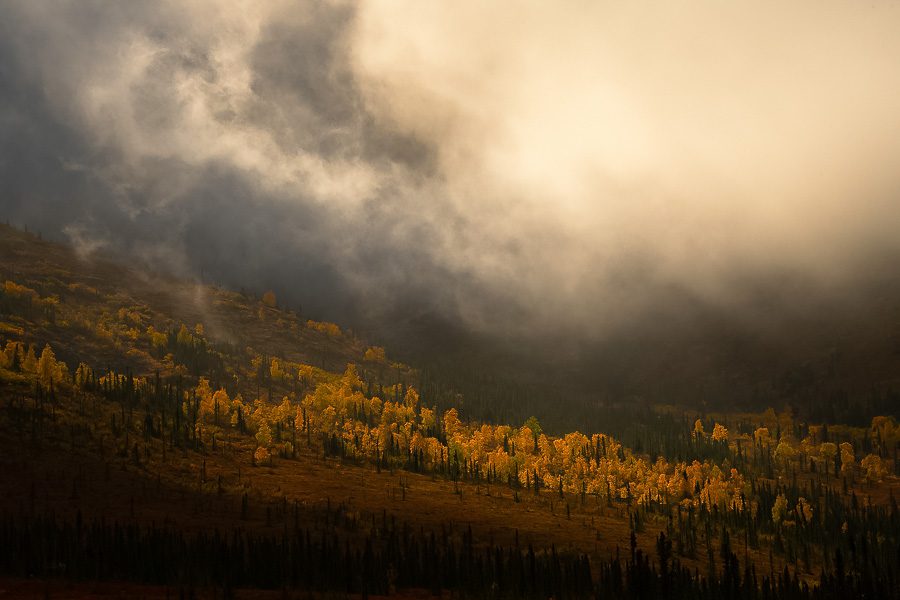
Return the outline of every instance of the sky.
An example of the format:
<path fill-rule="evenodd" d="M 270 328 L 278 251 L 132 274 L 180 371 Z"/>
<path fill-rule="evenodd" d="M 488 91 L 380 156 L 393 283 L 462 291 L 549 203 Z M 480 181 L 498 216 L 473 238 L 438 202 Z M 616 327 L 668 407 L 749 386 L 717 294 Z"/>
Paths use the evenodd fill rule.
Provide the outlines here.
<path fill-rule="evenodd" d="M 273 288 L 283 302 L 311 314 L 373 331 L 422 317 L 488 336 L 522 339 L 551 335 L 595 341 L 690 311 L 711 310 L 759 325 L 773 305 L 759 302 L 761 290 L 778 290 L 778 311 L 803 311 L 811 298 L 844 298 L 875 273 L 892 273 L 900 252 L 900 2 L 391 2 L 229 2 L 35 2 L 11 0 L 0 5 L 0 217 L 71 243 L 86 257 L 127 257 L 136 264 L 258 292 Z"/>

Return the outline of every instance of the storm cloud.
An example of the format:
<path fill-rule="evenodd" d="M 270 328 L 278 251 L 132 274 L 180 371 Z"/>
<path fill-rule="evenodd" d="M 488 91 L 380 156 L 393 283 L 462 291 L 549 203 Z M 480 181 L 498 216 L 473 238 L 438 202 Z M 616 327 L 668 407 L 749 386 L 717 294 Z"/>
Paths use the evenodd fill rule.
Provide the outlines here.
<path fill-rule="evenodd" d="M 872 272 L 889 273 L 900 250 L 900 36 L 900 4 L 824 2 L 773 3 L 309 2 L 21 2 L 0 6 L 0 211 L 10 220 L 71 241 L 90 254 L 124 254 L 151 267 L 257 290 L 270 289 L 311 314 L 369 328 L 389 317 L 427 315 L 491 336 L 557 335 L 599 340 L 651 319 L 677 320 L 688 306 L 715 309 L 759 325 L 776 296 L 778 310 L 806 311 L 810 296 L 842 298 Z"/>

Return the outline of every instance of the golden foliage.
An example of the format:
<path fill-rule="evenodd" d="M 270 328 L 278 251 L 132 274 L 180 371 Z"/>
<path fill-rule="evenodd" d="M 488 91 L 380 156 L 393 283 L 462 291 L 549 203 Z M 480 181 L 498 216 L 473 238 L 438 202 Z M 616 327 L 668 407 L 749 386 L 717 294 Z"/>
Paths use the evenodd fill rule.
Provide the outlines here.
<path fill-rule="evenodd" d="M 412 410 L 416 409 L 419 403 L 419 393 L 412 387 L 408 387 L 404 399 L 404 404 L 407 408 Z"/>
<path fill-rule="evenodd" d="M 230 419 L 230 423 L 233 427 L 237 427 L 239 422 L 239 415 L 243 414 L 245 407 L 241 395 L 237 394 L 232 400 L 230 411 L 231 416 Z"/>
<path fill-rule="evenodd" d="M 194 336 L 190 332 L 185 324 L 182 323 L 176 336 L 176 342 L 180 345 L 188 346 L 194 344 L 195 340 Z"/>
<path fill-rule="evenodd" d="M 4 283 L 3 292 L 8 296 L 19 299 L 28 299 L 34 301 L 39 300 L 39 294 L 34 290 L 23 285 L 18 284 L 7 279 Z"/>
<path fill-rule="evenodd" d="M 822 458 L 829 461 L 833 460 L 837 453 L 837 446 L 832 442 L 823 442 L 819 447 L 819 453 Z"/>
<path fill-rule="evenodd" d="M 168 346 L 168 340 L 166 334 L 158 331 L 151 325 L 147 328 L 146 332 L 149 338 L 151 346 L 155 349 L 163 350 Z"/>
<path fill-rule="evenodd" d="M 22 353 L 23 346 L 21 342 L 10 341 L 6 345 L 2 355 L 2 366 L 5 368 L 13 368 L 13 364 L 18 364 L 19 368 L 21 368 Z"/>
<path fill-rule="evenodd" d="M 776 499 L 771 512 L 772 520 L 777 524 L 781 523 L 786 515 L 787 511 L 787 500 L 784 494 L 779 494 Z"/>
<path fill-rule="evenodd" d="M 281 365 L 281 361 L 276 357 L 271 360 L 270 367 L 270 376 L 274 379 L 278 380 L 282 379 L 286 375 Z"/>
<path fill-rule="evenodd" d="M 84 388 L 93 376 L 93 371 L 88 365 L 83 362 L 82 361 L 77 368 L 75 373 L 74 380 L 75 385 L 80 388 Z"/>
<path fill-rule="evenodd" d="M 772 443 L 772 439 L 770 435 L 768 427 L 760 427 L 755 430 L 754 435 L 754 439 L 756 443 L 765 446 L 767 446 Z"/>
<path fill-rule="evenodd" d="M 271 459 L 271 455 L 267 447 L 260 446 L 255 449 L 254 456 L 256 464 L 263 464 L 268 463 Z"/>
<path fill-rule="evenodd" d="M 713 430 L 712 435 L 712 439 L 719 442 L 728 441 L 728 430 L 722 424 L 716 423 Z"/>
<path fill-rule="evenodd" d="M 130 323 L 136 326 L 142 326 L 143 322 L 143 317 L 140 313 L 131 310 L 125 307 L 123 307 L 118 310 L 117 314 L 120 321 L 124 323 Z"/>
<path fill-rule="evenodd" d="M 447 439 L 451 439 L 461 431 L 462 425 L 458 416 L 458 412 L 454 407 L 444 413 L 443 422 L 444 433 Z"/>
<path fill-rule="evenodd" d="M 76 282 L 68 284 L 67 288 L 70 292 L 77 293 L 82 293 L 87 295 L 98 296 L 100 294 L 97 289 L 87 285 L 80 282 Z"/>
<path fill-rule="evenodd" d="M 0 332 L 20 337 L 24 334 L 24 328 L 20 327 L 4 322 L 0 322 Z"/>
<path fill-rule="evenodd" d="M 22 363 L 22 368 L 25 372 L 32 373 L 36 372 L 38 363 L 37 359 L 33 345 L 29 345 L 27 352 L 25 354 L 24 359 Z"/>
<path fill-rule="evenodd" d="M 342 334 L 340 327 L 334 323 L 313 321 L 314 320 L 308 320 L 306 324 L 308 329 L 312 329 L 332 337 L 338 337 Z"/>
<path fill-rule="evenodd" d="M 841 476 L 848 476 L 853 474 L 855 463 L 855 455 L 853 445 L 847 441 L 840 444 L 841 462 Z"/>
<path fill-rule="evenodd" d="M 271 429 L 266 419 L 261 419 L 255 437 L 257 442 L 261 448 L 268 448 L 272 443 Z"/>
<path fill-rule="evenodd" d="M 368 348 L 365 352 L 364 356 L 364 360 L 372 362 L 382 363 L 386 362 L 386 356 L 385 349 L 382 347 L 373 346 Z"/>
<path fill-rule="evenodd" d="M 874 454 L 869 454 L 863 458 L 860 463 L 861 468 L 864 470 L 866 479 L 871 483 L 880 482 L 887 473 L 887 469 L 885 467 L 881 458 Z"/>
<path fill-rule="evenodd" d="M 428 408 L 423 407 L 420 411 L 420 423 L 423 430 L 428 431 L 432 430 L 435 425 L 435 416 L 434 411 Z"/>
<path fill-rule="evenodd" d="M 796 450 L 788 439 L 782 439 L 777 445 L 774 454 L 774 458 L 779 461 L 782 465 L 786 467 L 790 461 L 796 456 Z"/>
<path fill-rule="evenodd" d="M 900 441 L 900 428 L 893 417 L 885 416 L 877 416 L 872 419 L 871 428 L 872 435 L 879 447 L 890 449 Z"/>
<path fill-rule="evenodd" d="M 701 419 L 697 418 L 694 424 L 693 433 L 694 437 L 699 438 L 704 437 L 705 433 L 703 424 Z"/>
<path fill-rule="evenodd" d="M 39 379 L 45 386 L 49 386 L 54 382 L 58 384 L 68 376 L 68 369 L 64 362 L 57 361 L 49 343 L 44 348 L 38 361 L 36 367 L 36 373 Z"/>

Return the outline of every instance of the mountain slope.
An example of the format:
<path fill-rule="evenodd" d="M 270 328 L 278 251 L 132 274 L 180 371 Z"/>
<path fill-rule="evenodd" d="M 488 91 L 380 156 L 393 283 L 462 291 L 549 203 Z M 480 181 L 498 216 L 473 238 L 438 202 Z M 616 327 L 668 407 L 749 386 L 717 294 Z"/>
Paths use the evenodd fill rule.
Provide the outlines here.
<path fill-rule="evenodd" d="M 703 589 L 754 591 L 816 583 L 819 573 L 863 542 L 873 549 L 861 563 L 854 558 L 849 586 L 889 595 L 900 534 L 896 503 L 900 427 L 891 418 L 879 418 L 868 428 L 810 426 L 786 413 L 724 414 L 690 424 L 686 415 L 638 407 L 623 415 L 638 422 L 633 449 L 604 433 L 548 435 L 536 418 L 518 426 L 462 420 L 455 408 L 439 411 L 436 404 L 459 398 L 451 389 L 440 397 L 426 375 L 396 362 L 333 324 L 312 321 L 278 308 L 272 295 L 260 298 L 81 258 L 68 249 L 8 228 L 0 230 L 0 254 L 5 269 L 0 311 L 0 576 L 138 581 L 186 589 L 219 587 L 225 596 L 280 588 L 371 594 L 405 588 L 422 595 L 450 590 L 475 596 L 518 597 L 658 596 L 678 586 L 687 596 Z M 753 568 L 770 573 L 758 583 Z"/>

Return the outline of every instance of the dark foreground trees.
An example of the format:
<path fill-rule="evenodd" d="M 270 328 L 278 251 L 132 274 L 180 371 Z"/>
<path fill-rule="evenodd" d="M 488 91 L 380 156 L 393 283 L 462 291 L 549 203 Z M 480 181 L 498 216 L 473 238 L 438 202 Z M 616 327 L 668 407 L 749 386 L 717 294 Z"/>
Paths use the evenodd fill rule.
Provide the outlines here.
<path fill-rule="evenodd" d="M 627 558 L 614 557 L 594 566 L 585 555 L 561 553 L 554 548 L 537 552 L 533 547 L 476 545 L 470 528 L 460 531 L 444 526 L 440 533 L 414 530 L 407 525 L 373 517 L 369 532 L 354 536 L 318 523 L 314 529 L 286 526 L 279 534 L 255 533 L 241 528 L 190 533 L 170 527 L 144 526 L 101 520 L 83 521 L 79 512 L 74 522 L 43 516 L 4 515 L 0 521 L 0 574 L 17 577 L 62 578 L 69 580 L 118 580 L 186 588 L 218 588 L 227 597 L 237 588 L 321 590 L 362 594 L 387 594 L 398 588 L 420 588 L 436 593 L 447 588 L 465 597 L 516 598 L 697 598 L 767 599 L 900 598 L 895 569 L 876 574 L 865 569 L 853 575 L 846 573 L 840 552 L 834 558 L 835 569 L 809 584 L 789 572 L 758 574 L 753 566 L 742 565 L 726 545 L 722 550 L 725 567 L 718 578 L 706 578 L 682 566 L 672 555 L 670 542 L 662 533 L 658 540 L 656 561 L 632 544 Z M 341 518 L 337 512 L 325 516 L 325 523 Z"/>

